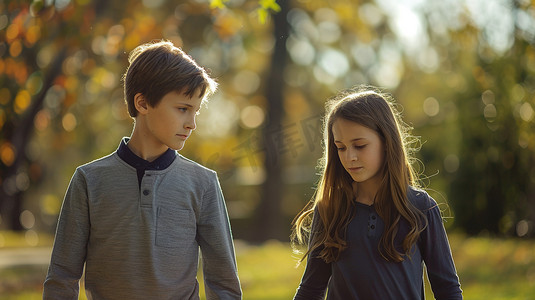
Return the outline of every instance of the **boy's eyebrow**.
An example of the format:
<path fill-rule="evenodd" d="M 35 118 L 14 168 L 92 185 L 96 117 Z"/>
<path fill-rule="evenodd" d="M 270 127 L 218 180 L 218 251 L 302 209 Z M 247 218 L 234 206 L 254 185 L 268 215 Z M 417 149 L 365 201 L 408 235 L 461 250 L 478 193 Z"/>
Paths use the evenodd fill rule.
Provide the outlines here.
<path fill-rule="evenodd" d="M 179 105 L 183 105 L 188 107 L 191 108 L 196 108 L 198 110 L 200 110 L 201 107 L 199 107 L 197 108 L 192 105 L 187 103 L 180 102 L 176 103 Z"/>

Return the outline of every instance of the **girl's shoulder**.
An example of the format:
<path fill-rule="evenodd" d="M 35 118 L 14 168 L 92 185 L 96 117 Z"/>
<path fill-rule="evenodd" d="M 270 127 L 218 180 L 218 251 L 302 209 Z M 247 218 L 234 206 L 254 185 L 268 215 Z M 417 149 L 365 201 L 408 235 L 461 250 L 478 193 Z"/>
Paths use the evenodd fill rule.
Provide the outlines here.
<path fill-rule="evenodd" d="M 409 186 L 407 193 L 408 200 L 410 201 L 413 206 L 420 210 L 424 212 L 429 210 L 437 206 L 437 204 L 435 200 L 425 191 L 421 189 L 415 187 Z"/>

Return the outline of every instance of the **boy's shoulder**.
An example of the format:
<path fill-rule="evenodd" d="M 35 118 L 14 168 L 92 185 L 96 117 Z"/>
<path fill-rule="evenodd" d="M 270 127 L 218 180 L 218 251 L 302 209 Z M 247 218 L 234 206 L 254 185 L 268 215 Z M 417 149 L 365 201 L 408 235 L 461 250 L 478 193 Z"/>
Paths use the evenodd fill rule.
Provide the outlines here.
<path fill-rule="evenodd" d="M 104 175 L 109 176 L 119 176 L 123 175 L 126 170 L 129 169 L 135 170 L 134 168 L 123 162 L 119 157 L 116 152 L 112 152 L 112 153 L 81 165 L 77 167 L 75 173 L 78 173 L 87 179 L 104 177 Z"/>
<path fill-rule="evenodd" d="M 216 171 L 213 170 L 197 162 L 185 157 L 179 153 L 178 154 L 175 161 L 180 169 L 194 175 L 198 176 L 207 177 L 211 177 L 216 176 Z"/>
<path fill-rule="evenodd" d="M 117 158 L 116 152 L 112 152 L 112 153 L 81 165 L 76 169 L 80 169 L 84 171 L 88 171 L 94 169 L 99 169 L 105 167 L 114 167 L 121 163 L 120 162 Z"/>

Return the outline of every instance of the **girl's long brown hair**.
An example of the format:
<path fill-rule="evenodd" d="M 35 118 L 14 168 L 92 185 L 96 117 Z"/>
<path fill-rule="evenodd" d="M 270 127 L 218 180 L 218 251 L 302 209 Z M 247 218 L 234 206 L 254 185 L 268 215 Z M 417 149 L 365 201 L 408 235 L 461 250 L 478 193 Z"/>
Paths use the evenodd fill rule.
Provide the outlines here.
<path fill-rule="evenodd" d="M 303 258 L 316 248 L 322 247 L 318 256 L 328 263 L 337 260 L 341 252 L 347 247 L 346 238 L 346 229 L 353 216 L 354 194 L 352 186 L 353 181 L 340 162 L 332 131 L 333 122 L 339 118 L 355 122 L 376 131 L 382 139 L 385 151 L 385 158 L 382 170 L 381 184 L 375 199 L 375 209 L 384 222 L 385 228 L 379 243 L 379 251 L 384 260 L 398 262 L 404 260 L 403 255 L 410 257 L 410 251 L 427 224 L 426 216 L 411 204 L 407 197 L 408 186 L 417 186 L 417 178 L 411 163 L 411 142 L 408 133 L 409 128 L 401 119 L 400 114 L 391 98 L 374 88 L 363 86 L 345 91 L 327 102 L 323 128 L 324 132 L 324 154 L 318 165 L 321 175 L 314 197 L 293 221 L 292 240 L 304 244 L 312 235 L 308 249 Z M 401 219 L 405 219 L 411 228 L 401 244 L 404 254 L 397 251 L 394 242 Z M 311 217 L 316 214 L 313 229 Z"/>

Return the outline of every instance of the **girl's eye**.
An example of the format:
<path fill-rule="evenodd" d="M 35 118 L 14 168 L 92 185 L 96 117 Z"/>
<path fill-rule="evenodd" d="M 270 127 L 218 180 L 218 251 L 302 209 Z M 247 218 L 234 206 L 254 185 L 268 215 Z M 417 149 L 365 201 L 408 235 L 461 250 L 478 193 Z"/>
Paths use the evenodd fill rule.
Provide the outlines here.
<path fill-rule="evenodd" d="M 177 109 L 183 112 L 186 112 L 188 108 L 184 107 L 180 107 Z"/>
<path fill-rule="evenodd" d="M 342 147 L 337 147 L 337 150 L 339 151 L 343 151 L 346 149 Z"/>
<path fill-rule="evenodd" d="M 354 147 L 357 149 L 362 149 L 366 147 L 368 145 L 355 145 Z"/>

